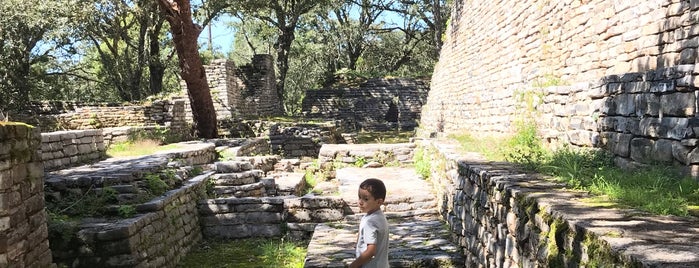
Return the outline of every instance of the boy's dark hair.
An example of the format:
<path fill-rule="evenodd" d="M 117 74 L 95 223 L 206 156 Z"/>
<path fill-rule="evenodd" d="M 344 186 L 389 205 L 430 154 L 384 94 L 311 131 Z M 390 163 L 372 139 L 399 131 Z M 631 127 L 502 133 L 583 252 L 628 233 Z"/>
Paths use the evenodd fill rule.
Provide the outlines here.
<path fill-rule="evenodd" d="M 374 178 L 370 178 L 365 180 L 360 184 L 359 188 L 362 189 L 366 190 L 376 199 L 384 199 L 385 201 L 386 192 L 386 188 L 384 184 L 381 180 Z"/>

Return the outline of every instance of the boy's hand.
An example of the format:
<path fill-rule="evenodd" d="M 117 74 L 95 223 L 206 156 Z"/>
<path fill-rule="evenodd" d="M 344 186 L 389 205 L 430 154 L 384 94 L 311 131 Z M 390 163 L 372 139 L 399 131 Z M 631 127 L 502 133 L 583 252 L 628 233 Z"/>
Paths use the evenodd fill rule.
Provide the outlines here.
<path fill-rule="evenodd" d="M 366 250 L 360 254 L 361 255 L 348 266 L 351 268 L 359 268 L 364 264 L 368 263 L 374 256 L 376 253 L 376 245 L 374 244 L 368 244 Z"/>

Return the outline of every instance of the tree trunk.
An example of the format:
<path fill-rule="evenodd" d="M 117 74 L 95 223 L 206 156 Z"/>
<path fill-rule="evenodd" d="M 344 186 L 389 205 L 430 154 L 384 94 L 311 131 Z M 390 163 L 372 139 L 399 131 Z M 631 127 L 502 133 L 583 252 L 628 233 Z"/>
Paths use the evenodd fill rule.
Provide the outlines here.
<path fill-rule="evenodd" d="M 289 60 L 289 54 L 292 43 L 295 37 L 294 34 L 295 26 L 290 27 L 284 27 L 284 29 L 278 38 L 277 42 L 275 44 L 275 48 L 277 52 L 277 65 L 279 69 L 279 76 L 277 84 L 277 95 L 281 104 L 282 113 L 285 113 L 284 100 L 285 82 L 286 76 L 288 72 L 289 66 L 288 64 Z"/>
<path fill-rule="evenodd" d="M 194 120 L 196 136 L 203 138 L 215 138 L 217 135 L 217 124 L 215 111 L 208 84 L 205 71 L 198 50 L 197 39 L 201 31 L 201 27 L 193 23 L 189 0 L 157 0 L 163 12 L 171 27 L 173 39 L 179 60 L 179 64 L 181 69 L 181 75 L 186 83 Z"/>
<path fill-rule="evenodd" d="M 163 21 L 158 18 L 156 15 L 153 22 L 153 26 L 149 28 L 149 64 L 150 82 L 149 87 L 151 95 L 156 95 L 162 92 L 163 82 L 166 67 L 164 65 L 161 59 L 161 53 L 159 36 L 163 25 Z M 157 11 L 157 4 L 154 10 Z"/>

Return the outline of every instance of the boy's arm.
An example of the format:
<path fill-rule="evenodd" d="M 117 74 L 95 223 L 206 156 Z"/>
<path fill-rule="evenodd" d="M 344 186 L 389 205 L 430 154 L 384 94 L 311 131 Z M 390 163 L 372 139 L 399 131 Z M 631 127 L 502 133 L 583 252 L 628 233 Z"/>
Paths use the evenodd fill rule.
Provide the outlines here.
<path fill-rule="evenodd" d="M 374 244 L 367 244 L 367 249 L 363 252 L 361 253 L 359 257 L 352 262 L 349 266 L 351 268 L 357 268 L 361 267 L 361 265 L 368 263 L 374 256 L 376 252 L 376 245 Z"/>

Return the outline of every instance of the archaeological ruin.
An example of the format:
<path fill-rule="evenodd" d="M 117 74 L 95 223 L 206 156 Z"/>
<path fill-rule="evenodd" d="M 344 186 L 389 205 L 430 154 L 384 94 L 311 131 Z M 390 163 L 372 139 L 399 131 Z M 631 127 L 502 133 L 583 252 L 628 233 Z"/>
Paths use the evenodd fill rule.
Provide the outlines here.
<path fill-rule="evenodd" d="M 603 149 L 613 154 L 615 164 L 628 169 L 656 163 L 678 168 L 699 178 L 699 121 L 697 51 L 699 44 L 699 1 L 661 0 L 598 1 L 453 1 L 453 8 L 439 61 L 430 82 L 405 78 L 374 78 L 354 88 L 308 89 L 302 112 L 318 122 L 278 122 L 262 119 L 280 114 L 280 104 L 276 94 L 273 57 L 257 54 L 250 65 L 238 66 L 231 62 L 215 60 L 206 69 L 220 125 L 220 139 L 192 140 L 190 136 L 191 112 L 185 95 L 133 105 L 50 102 L 35 103 L 29 116 L 12 115 L 13 122 L 0 123 L 0 267 L 175 267 L 200 241 L 268 237 L 310 240 L 304 267 L 346 267 L 354 257 L 357 225 L 362 214 L 357 210 L 356 186 L 368 176 L 384 179 L 389 189 L 384 208 L 390 223 L 390 267 L 699 267 L 699 221 L 696 217 L 658 216 L 624 207 L 598 206 L 586 201 L 591 195 L 525 171 L 510 163 L 490 161 L 446 139 L 450 134 L 468 132 L 478 136 L 504 137 L 531 123 L 548 145 Z M 136 136 L 168 138 L 169 149 L 139 157 L 108 157 L 107 148 Z M 411 142 L 396 144 L 352 144 L 352 134 L 362 130 L 397 130 L 417 130 Z M 413 169 L 418 160 L 428 164 L 426 177 Z M 316 188 L 308 189 L 309 179 L 319 180 Z"/>

